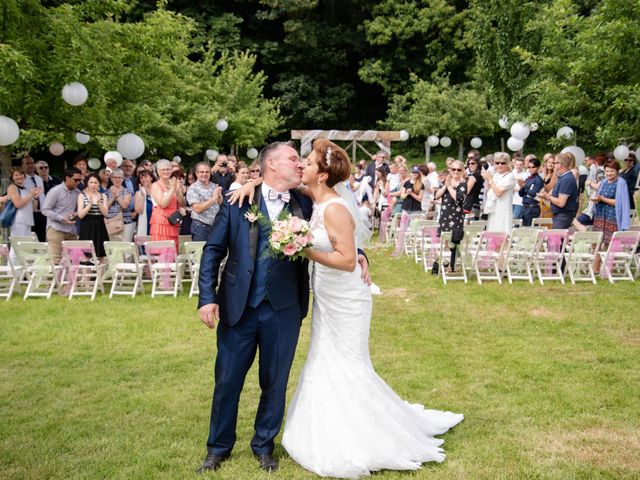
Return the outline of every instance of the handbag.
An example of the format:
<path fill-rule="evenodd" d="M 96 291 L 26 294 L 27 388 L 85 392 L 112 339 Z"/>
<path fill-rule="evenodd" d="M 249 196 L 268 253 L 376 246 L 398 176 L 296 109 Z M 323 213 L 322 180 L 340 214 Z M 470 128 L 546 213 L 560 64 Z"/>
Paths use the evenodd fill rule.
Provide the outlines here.
<path fill-rule="evenodd" d="M 112 218 L 105 218 L 104 223 L 105 221 L 106 228 L 109 235 L 115 235 L 120 233 L 124 231 L 124 222 L 122 212 L 120 212 Z"/>
<path fill-rule="evenodd" d="M 167 217 L 168 221 L 173 225 L 178 225 L 182 222 L 183 218 L 183 216 L 178 209 L 171 214 Z"/>
<path fill-rule="evenodd" d="M 15 206 L 11 200 L 8 200 L 3 209 L 0 213 L 0 223 L 3 228 L 9 228 L 13 225 L 16 216 L 17 210 Z"/>

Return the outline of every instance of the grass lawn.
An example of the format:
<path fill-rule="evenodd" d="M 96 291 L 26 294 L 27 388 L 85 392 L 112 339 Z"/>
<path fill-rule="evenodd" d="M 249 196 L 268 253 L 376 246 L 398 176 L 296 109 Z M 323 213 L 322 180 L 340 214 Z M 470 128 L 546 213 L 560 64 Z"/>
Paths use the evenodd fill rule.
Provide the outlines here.
<path fill-rule="evenodd" d="M 407 259 L 391 260 L 387 250 L 371 250 L 372 272 L 384 295 L 375 297 L 370 345 L 374 364 L 379 374 L 405 399 L 434 408 L 462 412 L 467 418 L 444 437 L 447 460 L 442 464 L 427 464 L 418 472 L 382 472 L 373 478 L 404 479 L 640 478 L 640 283 L 562 286 L 553 282 L 545 286 L 450 283 L 447 287 Z M 211 396 L 215 333 L 201 325 L 195 311 L 195 298 L 151 298 L 147 295 L 134 299 L 62 299 L 21 301 L 18 297 L 0 306 L 0 479 L 117 479 L 196 478 L 194 471 L 205 454 Z M 259 391 L 255 366 L 249 374 L 241 401 L 237 444 L 231 459 L 211 477 L 223 479 L 267 478 L 258 468 L 249 448 Z M 295 464 L 279 446 L 281 469 L 268 478 L 297 479 L 316 478 Z M 292 393 L 308 347 L 311 321 L 305 320 L 288 393 Z"/>

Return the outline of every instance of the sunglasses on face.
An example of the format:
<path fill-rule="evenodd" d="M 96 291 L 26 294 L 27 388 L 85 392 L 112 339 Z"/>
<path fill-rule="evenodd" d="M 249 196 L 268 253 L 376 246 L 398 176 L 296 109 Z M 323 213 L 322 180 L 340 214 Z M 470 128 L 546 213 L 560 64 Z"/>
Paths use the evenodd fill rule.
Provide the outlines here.
<path fill-rule="evenodd" d="M 450 168 L 450 171 L 453 172 L 462 172 L 463 170 L 459 168 Z"/>
<path fill-rule="evenodd" d="M 494 162 L 495 165 L 506 165 L 506 162 Z"/>
<path fill-rule="evenodd" d="M 49 167 L 47 166 L 40 166 L 37 168 L 42 169 L 49 169 Z"/>
<path fill-rule="evenodd" d="M 261 171 L 258 169 L 253 169 L 249 171 L 252 173 L 258 173 Z"/>

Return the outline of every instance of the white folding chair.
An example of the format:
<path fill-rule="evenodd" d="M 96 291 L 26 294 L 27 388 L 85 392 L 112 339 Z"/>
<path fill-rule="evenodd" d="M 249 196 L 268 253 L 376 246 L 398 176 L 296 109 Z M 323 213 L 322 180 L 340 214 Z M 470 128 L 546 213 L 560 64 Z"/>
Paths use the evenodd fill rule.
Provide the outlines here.
<path fill-rule="evenodd" d="M 27 285 L 23 299 L 31 297 L 44 297 L 50 299 L 54 289 L 58 284 L 58 277 L 61 267 L 54 265 L 52 258 L 49 252 L 49 248 L 47 242 L 17 242 L 16 249 L 16 254 L 26 275 Z"/>
<path fill-rule="evenodd" d="M 143 281 L 150 282 L 152 277 L 151 272 L 148 268 L 146 260 L 145 243 L 151 241 L 151 235 L 134 235 L 134 242 L 138 251 L 138 257 L 141 262 L 145 265 L 143 273 Z"/>
<path fill-rule="evenodd" d="M 574 284 L 578 281 L 590 281 L 594 284 L 597 283 L 593 267 L 595 259 L 598 254 L 602 240 L 602 232 L 576 232 L 568 243 L 564 257 L 565 259 L 565 274 L 568 273 L 571 283 Z"/>
<path fill-rule="evenodd" d="M 538 235 L 540 230 L 535 228 L 521 227 L 512 230 L 505 254 L 505 263 L 508 281 L 511 285 L 514 279 L 522 279 L 527 280 L 532 284 L 534 283 L 533 272 L 533 259 Z"/>
<path fill-rule="evenodd" d="M 634 277 L 634 278 L 638 278 L 640 275 L 640 247 L 636 249 L 636 252 L 634 256 L 634 262 L 636 271 Z M 640 233 L 640 225 L 632 225 L 629 230 L 632 231 L 639 231 Z"/>
<path fill-rule="evenodd" d="M 177 259 L 181 262 L 187 266 L 189 265 L 185 249 L 185 244 L 192 241 L 191 236 L 189 235 L 179 235 L 178 242 L 178 255 Z M 184 268 L 183 275 L 183 280 L 189 280 L 191 276 L 191 272 L 189 268 Z"/>
<path fill-rule="evenodd" d="M 107 262 L 106 267 L 112 281 L 109 299 L 116 295 L 126 295 L 134 298 L 137 293 L 144 293 L 142 278 L 145 266 L 140 260 L 138 254 L 138 250 L 134 242 L 113 242 L 109 241 L 104 243 Z"/>
<path fill-rule="evenodd" d="M 563 284 L 565 283 L 562 266 L 566 242 L 567 242 L 568 230 L 564 229 L 549 229 L 542 230 L 539 234 L 534 256 L 534 263 L 539 280 L 543 286 L 545 280 L 559 280 Z"/>
<path fill-rule="evenodd" d="M 433 224 L 422 227 L 421 242 L 421 255 L 424 271 L 429 272 L 432 270 L 433 264 L 438 258 L 440 247 L 440 240 L 438 234 L 438 226 L 434 221 Z"/>
<path fill-rule="evenodd" d="M 154 241 L 146 242 L 144 246 L 147 260 L 147 264 L 152 276 L 152 290 L 151 294 L 152 298 L 156 295 L 170 295 L 177 296 L 178 291 L 182 291 L 182 279 L 184 263 L 178 261 L 175 243 L 170 240 L 166 241 Z"/>
<path fill-rule="evenodd" d="M 38 242 L 38 239 L 35 233 L 33 233 L 29 236 L 13 236 L 9 237 L 10 250 L 12 261 L 14 267 L 22 265 L 19 258 L 18 259 L 17 244 L 19 242 Z M 26 272 L 20 267 L 20 275 L 19 282 L 25 285 L 28 283 L 26 279 Z"/>
<path fill-rule="evenodd" d="M 495 232 L 483 231 L 480 235 L 473 262 L 473 268 L 479 284 L 481 285 L 483 280 L 497 280 L 501 285 L 502 281 L 502 276 L 500 270 L 500 263 L 505 246 L 508 240 L 508 234 L 501 232 Z"/>
<path fill-rule="evenodd" d="M 536 218 L 532 219 L 532 227 L 537 228 L 544 228 L 548 229 L 552 228 L 553 222 L 554 221 L 550 218 L 545 218 L 539 217 L 541 218 Z"/>
<path fill-rule="evenodd" d="M 411 217 L 409 225 L 405 233 L 403 249 L 404 248 L 405 255 L 412 256 L 421 255 L 417 252 L 418 248 L 418 238 L 420 235 L 422 227 L 427 223 L 426 216 L 422 215 Z"/>
<path fill-rule="evenodd" d="M 104 289 L 102 283 L 102 275 L 103 269 L 98 260 L 95 251 L 93 241 L 89 240 L 75 240 L 73 241 L 63 241 L 60 261 L 61 273 L 59 284 L 62 293 L 68 296 L 69 300 L 76 296 L 90 296 L 93 301 L 99 288 L 104 294 Z"/>
<path fill-rule="evenodd" d="M 473 265 L 481 233 L 486 229 L 486 222 L 480 221 L 476 223 L 464 226 L 464 237 L 460 245 L 459 250 L 461 254 L 461 260 L 469 278 L 475 274 Z"/>
<path fill-rule="evenodd" d="M 12 259 L 11 259 L 9 246 L 5 244 L 0 244 L 0 297 L 5 297 L 8 302 L 11 299 L 12 295 L 22 276 L 22 268 L 18 266 L 14 266 Z"/>
<path fill-rule="evenodd" d="M 401 214 L 397 213 L 393 214 L 386 228 L 386 244 L 393 244 L 400 224 Z"/>
<path fill-rule="evenodd" d="M 191 279 L 191 285 L 189 293 L 189 299 L 194 295 L 199 295 L 198 283 L 201 257 L 203 252 L 203 248 L 206 242 L 202 241 L 192 241 L 190 242 L 185 242 L 184 247 L 185 255 Z"/>
<path fill-rule="evenodd" d="M 611 282 L 627 280 L 633 281 L 635 280 L 631 270 L 631 266 L 637 251 L 640 240 L 640 231 L 616 231 L 613 235 L 606 251 L 599 253 L 602 259 L 601 276 Z"/>
<path fill-rule="evenodd" d="M 467 284 L 467 276 L 462 256 L 456 252 L 456 258 L 453 264 L 451 262 L 451 247 L 454 244 L 451 242 L 452 234 L 451 232 L 442 232 L 440 237 L 439 254 L 439 273 L 443 280 L 445 286 L 449 280 L 462 280 Z M 448 271 L 449 268 L 453 268 L 453 272 Z"/>
<path fill-rule="evenodd" d="M 522 226 L 523 220 L 521 219 L 513 219 L 512 222 L 512 229 L 514 229 L 521 228 Z"/>

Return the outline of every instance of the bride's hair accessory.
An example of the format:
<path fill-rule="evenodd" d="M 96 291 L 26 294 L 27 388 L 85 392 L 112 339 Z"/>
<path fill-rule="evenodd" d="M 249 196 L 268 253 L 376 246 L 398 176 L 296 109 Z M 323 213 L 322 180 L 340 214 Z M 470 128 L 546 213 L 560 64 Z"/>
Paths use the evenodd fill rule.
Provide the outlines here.
<path fill-rule="evenodd" d="M 325 158 L 327 166 L 330 167 L 332 159 L 331 158 L 332 154 L 332 150 L 331 147 L 328 147 L 325 154 Z"/>

